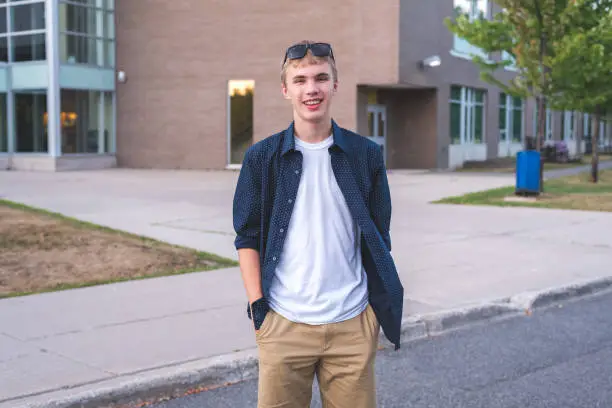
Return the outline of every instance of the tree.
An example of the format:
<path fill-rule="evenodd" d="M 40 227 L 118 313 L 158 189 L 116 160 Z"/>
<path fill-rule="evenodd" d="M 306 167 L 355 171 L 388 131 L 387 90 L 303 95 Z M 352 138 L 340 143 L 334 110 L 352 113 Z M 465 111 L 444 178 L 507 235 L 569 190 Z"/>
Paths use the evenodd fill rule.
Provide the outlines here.
<path fill-rule="evenodd" d="M 612 107 L 612 0 L 575 0 L 566 10 L 562 18 L 562 22 L 567 28 L 567 33 L 554 44 L 555 50 L 554 56 L 551 60 L 551 65 L 555 67 L 552 73 L 552 80 L 555 84 L 555 90 L 553 99 L 555 108 L 575 110 L 594 115 L 594 142 L 591 171 L 591 181 L 596 183 L 598 179 L 598 154 L 599 124 L 604 112 Z"/>
<path fill-rule="evenodd" d="M 536 135 L 536 148 L 539 152 L 545 129 L 545 111 L 547 100 L 554 92 L 551 62 L 556 49 L 553 45 L 563 36 L 565 27 L 561 22 L 568 4 L 575 0 L 496 0 L 495 2 L 503 11 L 495 14 L 492 19 L 473 18 L 456 10 L 454 18 L 447 18 L 445 22 L 450 31 L 489 54 L 494 53 L 505 57 L 495 62 L 474 54 L 471 59 L 480 67 L 481 77 L 484 81 L 494 84 L 510 95 L 527 98 L 532 97 L 536 99 L 538 104 L 538 123 Z M 495 77 L 495 71 L 511 65 L 519 72 L 508 84 Z M 540 164 L 540 189 L 543 189 L 543 162 Z"/>

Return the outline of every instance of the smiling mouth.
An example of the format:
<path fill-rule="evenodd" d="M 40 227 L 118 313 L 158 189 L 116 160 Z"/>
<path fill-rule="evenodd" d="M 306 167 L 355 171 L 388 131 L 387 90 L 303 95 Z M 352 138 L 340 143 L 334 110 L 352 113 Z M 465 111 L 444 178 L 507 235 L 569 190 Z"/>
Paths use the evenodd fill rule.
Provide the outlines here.
<path fill-rule="evenodd" d="M 312 99 L 304 102 L 305 105 L 312 107 L 320 105 L 322 103 L 322 99 Z"/>

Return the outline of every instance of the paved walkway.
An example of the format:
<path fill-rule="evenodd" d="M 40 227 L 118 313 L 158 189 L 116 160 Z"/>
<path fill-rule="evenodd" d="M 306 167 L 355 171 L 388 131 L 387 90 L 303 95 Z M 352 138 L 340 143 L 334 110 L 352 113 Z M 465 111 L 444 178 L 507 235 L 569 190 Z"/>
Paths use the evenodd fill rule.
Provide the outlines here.
<path fill-rule="evenodd" d="M 171 369 L 176 365 L 255 347 L 254 337 L 245 313 L 245 295 L 237 268 L 131 282 L 3 300 L 0 300 L 0 407 L 14 408 L 27 401 L 46 400 L 74 392 L 83 384 L 103 385 L 107 379 L 133 378 L 155 369 Z M 612 258 L 612 214 L 526 208 L 469 207 L 427 204 L 432 200 L 456 194 L 514 184 L 512 175 L 440 174 L 412 171 L 394 171 L 389 174 L 394 208 L 392 227 L 393 251 L 406 291 L 406 314 L 418 314 L 496 299 L 527 290 L 535 290 L 608 275 Z M 0 197 L 61 212 L 71 216 L 235 258 L 231 220 L 231 202 L 237 172 L 140 171 L 117 169 L 106 171 L 67 173 L 42 173 L 0 172 Z"/>
<path fill-rule="evenodd" d="M 591 168 L 591 165 L 584 165 L 586 166 L 581 166 L 562 169 L 550 170 L 545 172 L 545 178 L 555 178 L 574 175 L 579 174 L 583 172 L 590 172 Z M 612 160 L 607 160 L 599 163 L 598 170 L 611 169 L 612 167 Z"/>

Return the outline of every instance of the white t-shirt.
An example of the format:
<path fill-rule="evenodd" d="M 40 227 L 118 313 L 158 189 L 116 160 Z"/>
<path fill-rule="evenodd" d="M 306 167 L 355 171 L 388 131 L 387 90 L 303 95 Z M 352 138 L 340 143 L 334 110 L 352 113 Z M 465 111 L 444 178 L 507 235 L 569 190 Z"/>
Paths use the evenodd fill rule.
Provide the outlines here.
<path fill-rule="evenodd" d="M 333 136 L 319 143 L 311 144 L 296 138 L 296 149 L 303 153 L 303 165 L 301 179 L 281 257 L 272 282 L 268 301 L 273 310 L 291 321 L 310 324 L 324 324 L 342 321 L 357 316 L 368 306 L 367 276 L 362 265 L 359 228 L 353 220 L 332 169 L 329 148 L 333 143 Z"/>

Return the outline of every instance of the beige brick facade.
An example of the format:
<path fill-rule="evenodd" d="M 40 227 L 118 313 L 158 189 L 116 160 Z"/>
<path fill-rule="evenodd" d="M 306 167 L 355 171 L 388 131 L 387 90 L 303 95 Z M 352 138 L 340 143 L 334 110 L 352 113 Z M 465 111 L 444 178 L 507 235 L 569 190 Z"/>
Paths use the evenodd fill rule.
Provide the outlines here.
<path fill-rule="evenodd" d="M 254 139 L 258 140 L 286 127 L 291 120 L 291 107 L 281 94 L 279 74 L 281 61 L 286 47 L 293 42 L 308 39 L 332 42 L 339 69 L 340 87 L 333 110 L 335 119 L 346 128 L 356 129 L 357 82 L 388 83 L 398 82 L 398 0 L 388 2 L 382 7 L 372 0 L 347 0 L 335 2 L 316 0 L 305 2 L 248 2 L 237 0 L 212 1 L 208 0 L 124 0 L 117 2 L 117 69 L 127 72 L 127 82 L 117 86 L 117 165 L 127 167 L 212 169 L 226 168 L 227 160 L 227 83 L 233 79 L 250 79 L 255 81 L 254 104 Z"/>

